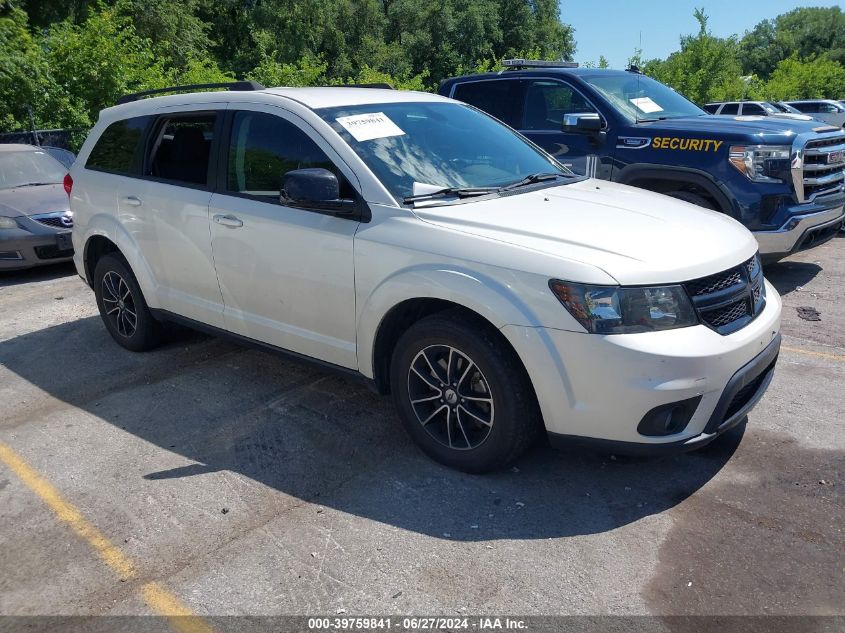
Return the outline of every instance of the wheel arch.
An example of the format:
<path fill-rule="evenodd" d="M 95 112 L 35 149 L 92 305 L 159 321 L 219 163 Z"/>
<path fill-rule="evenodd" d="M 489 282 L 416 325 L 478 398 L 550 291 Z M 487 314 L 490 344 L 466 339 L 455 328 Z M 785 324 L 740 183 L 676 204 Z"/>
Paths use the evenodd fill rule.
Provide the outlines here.
<path fill-rule="evenodd" d="M 136 279 L 148 303 L 153 307 L 154 292 L 155 284 L 152 272 L 141 254 L 136 241 L 116 219 L 109 215 L 102 214 L 93 217 L 85 228 L 83 255 L 84 269 L 87 281 L 91 286 L 97 261 L 104 255 L 108 253 L 118 253 L 125 259 Z"/>
<path fill-rule="evenodd" d="M 432 314 L 448 310 L 460 310 L 468 319 L 492 330 L 512 349 L 516 357 L 520 358 L 516 348 L 500 329 L 510 323 L 535 323 L 536 319 L 531 311 L 495 281 L 457 271 L 436 270 L 418 271 L 401 273 L 386 281 L 370 295 L 359 318 L 358 347 L 359 371 L 374 381 L 380 393 L 389 392 L 389 373 L 390 359 L 395 345 L 402 333 L 415 322 Z"/>
<path fill-rule="evenodd" d="M 723 185 L 714 179 L 712 175 L 704 171 L 683 167 L 644 165 L 633 164 L 622 169 L 615 180 L 620 183 L 645 189 L 659 193 L 664 193 L 688 189 L 712 201 L 716 210 L 726 214 L 735 219 L 739 219 L 740 215 L 733 196 Z"/>

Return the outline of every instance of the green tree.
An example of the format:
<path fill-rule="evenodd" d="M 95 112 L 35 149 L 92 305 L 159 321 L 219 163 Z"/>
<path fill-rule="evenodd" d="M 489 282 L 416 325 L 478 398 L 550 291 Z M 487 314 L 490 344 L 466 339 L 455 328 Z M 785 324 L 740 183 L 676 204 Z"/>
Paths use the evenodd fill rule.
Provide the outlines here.
<path fill-rule="evenodd" d="M 795 55 L 778 63 L 769 80 L 762 89 L 766 98 L 773 100 L 816 98 L 822 98 L 845 95 L 845 68 L 839 62 L 823 57 L 810 60 L 802 60 Z"/>
<path fill-rule="evenodd" d="M 121 95 L 133 91 L 162 87 L 168 84 L 168 74 L 163 67 L 163 62 L 154 55 L 150 41 L 138 37 L 128 17 L 118 15 L 114 9 L 101 2 L 81 25 L 67 20 L 53 25 L 44 37 L 43 46 L 50 66 L 62 90 L 83 103 L 89 121 L 96 121 L 100 109 L 113 105 Z"/>
<path fill-rule="evenodd" d="M 117 0 L 114 4 L 115 15 L 128 18 L 137 36 L 150 41 L 156 58 L 166 60 L 166 64 L 178 72 L 184 72 L 192 63 L 195 69 L 197 64 L 210 62 L 209 51 L 211 44 L 208 32 L 210 25 L 202 21 L 197 15 L 200 0 Z"/>
<path fill-rule="evenodd" d="M 754 29 L 745 33 L 740 43 L 743 72 L 747 74 L 755 74 L 767 80 L 781 61 L 795 55 L 802 59 L 811 59 L 824 55 L 833 60 L 845 64 L 845 14 L 840 7 L 803 7 L 778 16 L 772 20 L 765 20 L 756 25 Z"/>
<path fill-rule="evenodd" d="M 0 14 L 0 104 L 0 130 L 5 131 L 25 130 L 30 128 L 30 113 L 36 126 L 42 128 L 83 126 L 89 124 L 81 100 L 71 98 L 55 79 L 48 60 L 28 26 L 26 13 L 19 9 L 11 8 Z"/>
<path fill-rule="evenodd" d="M 714 37 L 707 29 L 708 18 L 702 9 L 697 9 L 694 14 L 695 18 L 699 25 L 698 35 L 681 36 L 680 51 L 671 54 L 666 60 L 653 60 L 646 63 L 643 68 L 645 73 L 670 86 L 694 102 L 703 103 L 707 101 L 737 99 L 743 96 L 745 85 L 740 76 L 739 49 L 736 37 L 722 38 Z"/>

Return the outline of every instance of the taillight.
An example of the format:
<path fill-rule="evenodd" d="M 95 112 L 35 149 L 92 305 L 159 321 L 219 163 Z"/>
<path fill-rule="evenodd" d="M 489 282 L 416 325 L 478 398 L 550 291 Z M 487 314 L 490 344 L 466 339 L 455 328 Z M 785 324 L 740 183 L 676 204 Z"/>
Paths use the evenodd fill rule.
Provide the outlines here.
<path fill-rule="evenodd" d="M 64 176 L 63 185 L 64 189 L 69 197 L 71 196 L 73 184 L 73 179 L 69 173 Z"/>

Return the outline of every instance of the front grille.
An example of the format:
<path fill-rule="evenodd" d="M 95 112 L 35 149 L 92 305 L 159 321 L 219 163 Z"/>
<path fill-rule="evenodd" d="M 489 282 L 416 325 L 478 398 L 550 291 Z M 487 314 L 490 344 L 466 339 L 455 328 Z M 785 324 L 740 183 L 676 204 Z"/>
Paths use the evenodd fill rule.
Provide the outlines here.
<path fill-rule="evenodd" d="M 65 228 L 65 226 L 62 222 L 61 218 L 55 217 L 49 217 L 47 218 L 42 218 L 36 219 L 39 223 L 54 227 L 58 227 Z"/>
<path fill-rule="evenodd" d="M 741 299 L 725 306 L 710 310 L 701 310 L 702 319 L 711 327 L 715 329 L 731 324 L 744 317 L 750 315 L 749 302 L 747 299 Z"/>
<path fill-rule="evenodd" d="M 800 201 L 811 201 L 816 197 L 841 191 L 845 180 L 845 135 L 839 135 L 818 139 L 814 139 L 807 142 L 804 149 L 803 165 L 801 175 L 802 191 L 798 192 Z"/>
<path fill-rule="evenodd" d="M 750 323 L 762 310 L 765 304 L 765 295 L 762 268 L 758 254 L 754 257 L 731 269 L 683 284 L 702 323 L 723 335 L 734 332 Z"/>
<path fill-rule="evenodd" d="M 42 224 L 56 228 L 68 229 L 73 227 L 73 216 L 71 213 L 58 212 L 48 213 L 29 216 L 34 220 Z"/>
<path fill-rule="evenodd" d="M 698 296 L 720 291 L 735 285 L 742 283 L 742 276 L 737 268 L 727 271 L 696 280 L 687 284 L 687 291 L 694 296 Z"/>

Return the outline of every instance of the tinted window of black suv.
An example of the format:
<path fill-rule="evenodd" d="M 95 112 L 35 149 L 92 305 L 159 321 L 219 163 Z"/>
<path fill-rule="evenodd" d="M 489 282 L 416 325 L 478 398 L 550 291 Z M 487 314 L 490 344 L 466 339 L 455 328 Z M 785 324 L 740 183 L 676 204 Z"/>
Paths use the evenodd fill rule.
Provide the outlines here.
<path fill-rule="evenodd" d="M 521 114 L 519 106 L 522 102 L 521 94 L 524 87 L 522 82 L 518 80 L 493 80 L 462 83 L 456 87 L 452 98 L 459 100 L 474 106 L 488 113 L 514 128 L 519 128 Z"/>

